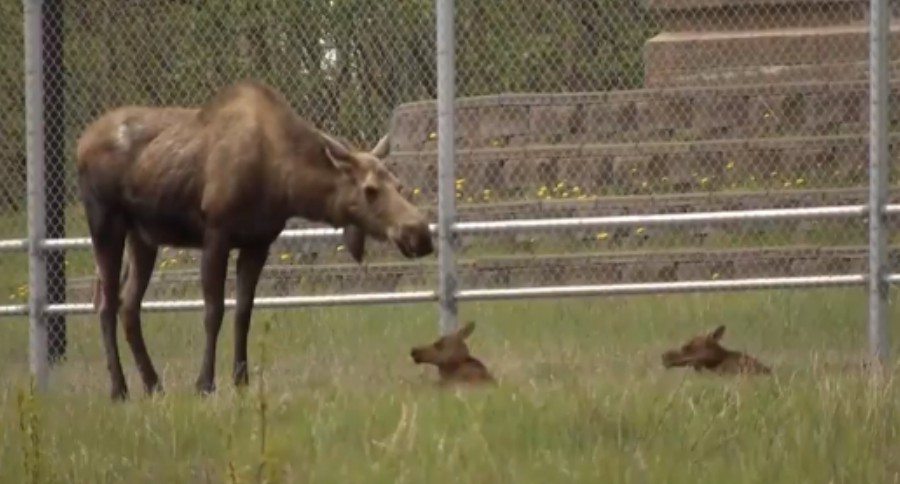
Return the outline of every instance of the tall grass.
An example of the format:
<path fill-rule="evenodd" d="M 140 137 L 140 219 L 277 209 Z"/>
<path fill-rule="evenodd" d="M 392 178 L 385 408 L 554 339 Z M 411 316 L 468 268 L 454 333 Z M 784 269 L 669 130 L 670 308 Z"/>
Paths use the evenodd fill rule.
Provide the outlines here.
<path fill-rule="evenodd" d="M 29 483 L 34 468 L 23 449 L 40 448 L 40 482 L 845 482 L 900 482 L 900 394 L 891 368 L 886 378 L 874 380 L 861 367 L 865 354 L 865 294 L 860 290 L 814 290 L 474 304 L 463 306 L 463 317 L 479 322 L 469 345 L 500 380 L 497 389 L 440 391 L 433 370 L 411 364 L 410 346 L 432 340 L 436 330 L 433 306 L 407 306 L 258 312 L 251 340 L 252 392 L 236 392 L 231 385 L 231 333 L 223 330 L 216 393 L 206 399 L 193 395 L 192 383 L 199 368 L 203 332 L 198 315 L 148 315 L 145 326 L 151 353 L 162 372 L 167 394 L 152 398 L 142 396 L 130 356 L 123 354 L 133 392 L 131 401 L 118 405 L 107 401 L 107 377 L 94 318 L 72 320 L 70 361 L 54 372 L 50 394 L 35 396 L 33 411 L 38 442 L 16 424 L 19 392 L 28 387 L 23 328 L 7 325 L 0 341 L 0 375 L 6 383 L 0 391 L 0 481 Z M 660 352 L 720 323 L 728 325 L 724 344 L 753 353 L 776 370 L 772 378 L 732 378 L 662 369 Z"/>

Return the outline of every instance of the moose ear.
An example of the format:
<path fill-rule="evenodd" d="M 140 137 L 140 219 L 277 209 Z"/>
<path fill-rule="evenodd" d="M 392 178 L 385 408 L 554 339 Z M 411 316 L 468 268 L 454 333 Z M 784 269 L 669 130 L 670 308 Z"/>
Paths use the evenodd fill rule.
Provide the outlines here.
<path fill-rule="evenodd" d="M 710 334 L 710 338 L 716 341 L 720 340 L 724 334 L 725 332 L 725 327 L 724 325 L 720 325 Z"/>
<path fill-rule="evenodd" d="M 371 154 L 377 158 L 382 159 L 388 155 L 390 151 L 390 144 L 389 135 L 384 135 L 386 136 L 382 137 L 375 147 L 371 150 Z"/>
<path fill-rule="evenodd" d="M 469 337 L 473 332 L 475 328 L 475 323 L 470 321 L 456 333 L 460 339 L 465 339 Z"/>
<path fill-rule="evenodd" d="M 343 228 L 343 240 L 346 247 L 351 256 L 357 263 L 361 263 L 363 261 L 365 249 L 365 234 L 362 229 L 355 225 L 348 225 Z"/>
<path fill-rule="evenodd" d="M 348 148 L 343 144 L 322 131 L 321 136 L 324 143 L 324 150 L 327 158 L 340 170 L 347 170 L 353 167 L 354 163 L 354 159 Z"/>

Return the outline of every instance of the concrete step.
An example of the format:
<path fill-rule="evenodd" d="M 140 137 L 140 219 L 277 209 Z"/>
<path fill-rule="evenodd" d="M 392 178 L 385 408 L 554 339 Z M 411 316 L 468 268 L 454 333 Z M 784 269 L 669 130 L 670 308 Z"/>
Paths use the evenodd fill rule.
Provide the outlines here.
<path fill-rule="evenodd" d="M 788 137 L 829 136 L 840 134 L 866 134 L 868 125 L 868 82 L 804 82 L 787 84 L 691 87 L 604 92 L 535 94 L 504 94 L 458 99 L 457 104 L 457 145 L 458 149 L 520 147 L 531 145 L 633 143 Z M 436 109 L 433 100 L 399 105 L 391 119 L 392 151 L 430 151 L 437 147 Z M 892 83 L 892 95 L 900 100 L 900 80 Z M 900 109 L 893 109 L 890 114 L 892 123 L 900 123 Z"/>
<path fill-rule="evenodd" d="M 624 252 L 480 257 L 476 260 L 461 260 L 458 266 L 463 288 L 489 288 L 571 284 L 636 283 L 642 282 L 698 280 L 831 274 L 862 273 L 867 263 L 865 247 L 857 246 L 810 247 Z M 284 265 L 267 267 L 260 283 L 259 296 L 273 296 L 306 294 L 395 291 L 434 287 L 436 280 L 436 265 L 432 262 L 393 262 L 372 264 L 364 268 L 351 264 Z M 191 269 L 161 273 L 152 280 L 147 296 L 149 300 L 191 297 L 199 297 L 198 270 Z M 70 280 L 67 297 L 69 301 L 85 301 L 89 299 L 92 277 Z M 229 272 L 226 293 L 232 298 L 234 291 L 234 272 Z M 900 248 L 893 247 L 890 257 L 894 263 L 900 261 Z"/>
<path fill-rule="evenodd" d="M 463 180 L 458 186 L 461 201 L 496 201 L 544 198 L 560 196 L 552 189 L 561 183 L 571 188 L 578 186 L 577 193 L 567 189 L 568 196 L 651 195 L 748 189 L 817 188 L 859 186 L 865 182 L 868 155 L 867 140 L 864 135 L 833 135 L 816 137 L 797 137 L 635 143 L 535 145 L 486 149 L 462 149 L 457 151 L 456 176 Z M 418 201 L 435 202 L 437 192 L 437 156 L 435 151 L 402 151 L 393 153 L 388 159 L 389 166 L 407 186 L 418 190 Z M 900 149 L 893 149 L 892 154 L 895 164 L 900 164 Z M 900 139 L 900 133 L 896 133 L 893 139 Z"/>
<path fill-rule="evenodd" d="M 690 31 L 671 31 L 661 33 L 647 41 L 644 48 L 645 84 L 648 88 L 677 85 L 761 83 L 809 79 L 828 79 L 832 81 L 867 80 L 868 68 L 869 32 L 867 24 L 860 22 L 852 24 L 803 27 L 765 28 L 750 30 Z M 890 27 L 889 43 L 900 45 L 900 19 Z M 900 71 L 900 50 L 894 49 L 889 53 L 894 71 Z"/>
<path fill-rule="evenodd" d="M 853 22 L 864 22 L 868 11 L 868 3 L 855 0 L 647 0 L 647 6 L 661 25 L 663 31 L 675 31 L 742 30 L 793 27 L 812 27 L 838 25 Z"/>

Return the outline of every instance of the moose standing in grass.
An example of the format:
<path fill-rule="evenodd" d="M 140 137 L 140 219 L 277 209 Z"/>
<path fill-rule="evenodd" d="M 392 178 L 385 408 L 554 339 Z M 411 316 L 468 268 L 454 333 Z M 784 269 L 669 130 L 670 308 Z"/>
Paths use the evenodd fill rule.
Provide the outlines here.
<path fill-rule="evenodd" d="M 401 193 L 401 184 L 380 160 L 389 152 L 387 136 L 370 152 L 356 152 L 297 116 L 284 96 L 262 83 L 245 81 L 224 88 L 199 109 L 124 107 L 108 112 L 87 127 L 77 143 L 77 167 L 80 195 L 87 217 L 99 276 L 99 316 L 114 400 L 128 396 L 116 339 L 117 314 L 121 308 L 124 331 L 147 392 L 160 391 L 161 384 L 145 346 L 140 321 L 140 305 L 151 278 L 159 246 L 202 248 L 201 279 L 204 304 L 205 352 L 196 387 L 202 393 L 213 392 L 216 346 L 224 312 L 224 289 L 229 251 L 238 248 L 233 377 L 236 385 L 247 385 L 247 341 L 256 286 L 270 247 L 292 216 L 344 228 L 345 243 L 357 262 L 363 257 L 365 236 L 393 241 L 405 257 L 422 257 L 434 252 L 428 225 L 423 215 Z M 128 269 L 120 302 L 120 276 L 126 248 Z"/>

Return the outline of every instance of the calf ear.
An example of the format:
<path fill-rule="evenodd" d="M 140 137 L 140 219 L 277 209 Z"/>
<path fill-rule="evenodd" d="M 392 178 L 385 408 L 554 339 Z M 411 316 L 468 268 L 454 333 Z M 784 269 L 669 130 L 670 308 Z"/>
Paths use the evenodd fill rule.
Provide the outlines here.
<path fill-rule="evenodd" d="M 475 323 L 470 321 L 464 326 L 459 330 L 457 334 L 460 339 L 466 339 L 471 335 L 475 328 Z"/>
<path fill-rule="evenodd" d="M 365 250 L 365 234 L 363 230 L 355 225 L 349 225 L 343 228 L 343 241 L 349 253 L 357 263 L 361 263 L 363 259 Z"/>
<path fill-rule="evenodd" d="M 386 136 L 382 137 L 375 147 L 371 150 L 371 154 L 377 158 L 382 159 L 388 155 L 390 151 L 389 135 L 384 135 Z"/>
<path fill-rule="evenodd" d="M 715 341 L 717 341 L 721 339 L 724 334 L 725 330 L 725 326 L 724 325 L 720 325 L 710 334 L 710 338 Z"/>

